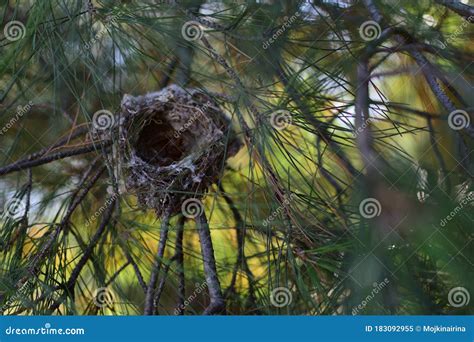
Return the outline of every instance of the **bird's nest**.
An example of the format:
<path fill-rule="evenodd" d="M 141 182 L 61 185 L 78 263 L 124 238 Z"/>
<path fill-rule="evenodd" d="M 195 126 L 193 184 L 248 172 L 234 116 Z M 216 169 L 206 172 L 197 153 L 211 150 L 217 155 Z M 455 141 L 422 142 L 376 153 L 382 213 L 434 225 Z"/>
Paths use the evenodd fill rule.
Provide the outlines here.
<path fill-rule="evenodd" d="M 226 159 L 236 154 L 241 145 L 231 128 L 230 121 L 211 97 L 196 89 L 184 89 L 174 84 L 159 91 L 142 96 L 126 95 L 122 98 L 119 128 L 119 154 L 125 168 L 125 183 L 127 190 L 136 194 L 140 207 L 155 209 L 158 216 L 178 213 L 182 202 L 189 198 L 199 198 L 203 196 L 210 185 L 220 177 Z"/>

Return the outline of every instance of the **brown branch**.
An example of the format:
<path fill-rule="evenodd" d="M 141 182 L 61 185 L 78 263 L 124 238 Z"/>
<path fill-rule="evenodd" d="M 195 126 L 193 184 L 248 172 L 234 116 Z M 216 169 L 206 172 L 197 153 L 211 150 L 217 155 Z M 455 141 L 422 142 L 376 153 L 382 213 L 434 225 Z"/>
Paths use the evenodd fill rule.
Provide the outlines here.
<path fill-rule="evenodd" d="M 4 248 L 0 242 L 0 250 L 5 253 L 10 250 L 10 248 L 14 245 L 18 238 L 22 239 L 21 240 L 20 244 L 22 244 L 24 240 L 28 227 L 28 215 L 30 210 L 31 204 L 32 179 L 32 174 L 31 169 L 28 169 L 28 176 L 27 174 L 28 180 L 26 186 L 26 200 L 24 214 L 19 223 L 19 229 L 16 229 L 12 235 L 13 235 L 9 240 L 5 242 Z M 21 258 L 22 250 L 17 248 L 16 253 L 20 260 Z"/>
<path fill-rule="evenodd" d="M 170 214 L 166 212 L 162 219 L 160 231 L 160 239 L 154 264 L 151 273 L 149 282 L 146 293 L 145 300 L 144 315 L 153 315 L 155 308 L 154 302 L 156 285 L 160 271 L 163 257 L 164 255 L 169 228 Z"/>
<path fill-rule="evenodd" d="M 176 67 L 175 79 L 176 83 L 183 87 L 185 87 L 191 80 L 191 68 L 194 56 L 194 46 L 192 45 L 178 44 L 176 51 L 177 61 L 178 63 Z M 201 0 L 195 0 L 191 7 L 186 10 L 188 14 L 199 13 L 200 9 L 202 5 L 205 1 Z"/>
<path fill-rule="evenodd" d="M 4 167 L 0 168 L 0 176 L 5 175 L 9 173 L 26 169 L 42 165 L 58 160 L 77 155 L 88 153 L 94 151 L 98 149 L 98 145 L 94 144 L 90 144 L 83 147 L 78 148 L 59 152 L 49 155 L 43 156 L 37 156 L 42 153 L 36 153 L 29 156 L 25 158 L 8 165 Z M 102 142 L 103 146 L 109 146 L 113 143 L 111 141 Z"/>
<path fill-rule="evenodd" d="M 32 178 L 32 173 L 31 169 L 28 169 L 27 174 L 28 180 L 27 184 L 26 197 L 26 202 L 24 215 L 22 221 L 22 225 L 26 228 L 28 225 L 28 216 L 31 205 L 31 199 L 32 183 L 33 179 Z"/>
<path fill-rule="evenodd" d="M 367 178 L 373 180 L 372 178 L 375 174 L 375 172 L 379 163 L 377 155 L 373 148 L 373 138 L 370 129 L 370 125 L 366 124 L 370 121 L 369 114 L 369 82 L 370 76 L 369 72 L 368 59 L 364 56 L 362 56 L 357 67 L 357 89 L 355 107 L 355 126 L 357 133 L 357 144 L 367 172 Z"/>
<path fill-rule="evenodd" d="M 435 68 L 421 52 L 413 46 L 407 50 L 418 65 L 422 72 L 428 84 L 437 98 L 446 110 L 450 112 L 455 111 L 456 107 L 449 98 L 439 84 L 434 72 Z M 392 29 L 390 34 L 395 34 L 398 42 L 405 45 L 408 44 L 416 44 L 417 42 L 415 38 L 403 29 Z M 368 9 L 373 19 L 380 24 L 384 24 L 385 20 L 376 7 L 372 0 L 364 0 L 364 3 Z"/>
<path fill-rule="evenodd" d="M 50 251 L 56 239 L 59 235 L 67 226 L 71 217 L 75 210 L 86 196 L 96 182 L 100 177 L 105 170 L 103 165 L 94 175 L 88 182 L 83 181 L 78 187 L 79 191 L 72 201 L 68 208 L 67 212 L 55 230 L 50 236 L 37 255 L 34 256 L 29 263 L 28 271 L 30 275 L 34 275 L 38 273 L 40 264 L 44 258 Z"/>
<path fill-rule="evenodd" d="M 120 267 L 105 283 L 105 287 L 110 286 L 108 285 L 112 284 L 122 271 L 126 269 L 130 264 L 131 263 L 127 261 L 127 262 Z"/>
<path fill-rule="evenodd" d="M 439 113 L 431 113 L 424 111 L 411 108 L 401 104 L 390 102 L 389 102 L 372 101 L 373 104 L 378 105 L 382 105 L 387 107 L 389 112 L 391 107 L 397 110 L 404 111 L 432 120 L 442 120 L 441 116 L 443 115 Z"/>
<path fill-rule="evenodd" d="M 434 128 L 432 124 L 432 120 L 428 118 L 427 121 L 430 137 L 430 141 L 433 151 L 438 162 L 440 166 L 442 174 L 442 183 L 446 182 L 446 185 L 449 193 L 451 187 L 446 166 L 444 159 L 440 151 L 437 143 L 436 140 Z"/>
<path fill-rule="evenodd" d="M 132 266 L 133 268 L 138 281 L 144 292 L 146 295 L 147 290 L 147 286 L 137 264 L 130 253 L 122 243 L 119 243 L 119 244 L 121 248 L 124 253 L 127 260 Z"/>
<path fill-rule="evenodd" d="M 162 292 L 163 292 L 169 270 L 171 266 L 172 262 L 177 261 L 180 257 L 182 262 L 183 255 L 182 248 L 183 232 L 185 217 L 181 215 L 178 221 L 176 238 L 175 245 L 175 252 L 169 263 L 165 265 L 163 272 L 163 276 L 158 286 L 154 300 L 155 312 L 157 314 L 158 307 L 160 300 Z M 177 289 L 179 290 L 179 297 L 181 297 L 181 294 L 184 302 L 184 294 L 181 293 L 181 289 Z M 178 267 L 183 265 L 179 264 L 178 263 Z"/>
<path fill-rule="evenodd" d="M 204 315 L 223 314 L 225 313 L 225 301 L 222 294 L 220 283 L 218 277 L 215 258 L 214 255 L 214 251 L 209 227 L 205 212 L 203 211 L 196 219 L 196 221 L 199 237 L 206 281 L 210 297 L 210 304 L 204 311 Z"/>
<path fill-rule="evenodd" d="M 110 204 L 108 199 L 104 202 L 109 203 L 106 208 L 100 224 L 96 231 L 92 237 L 82 256 L 71 273 L 71 275 L 66 283 L 64 291 L 64 296 L 68 295 L 72 298 L 74 298 L 74 288 L 77 280 L 83 268 L 91 256 L 94 249 L 99 240 L 104 232 L 112 217 L 113 212 L 115 208 L 116 197 L 112 197 Z M 63 299 L 59 298 L 51 307 L 51 312 L 54 312 L 61 304 Z"/>
<path fill-rule="evenodd" d="M 105 170 L 103 165 L 94 176 L 87 182 L 87 180 L 95 168 L 96 162 L 93 162 L 86 172 L 74 194 L 71 197 L 71 203 L 66 214 L 61 221 L 58 226 L 48 239 L 39 252 L 28 261 L 27 274 L 18 281 L 17 286 L 17 290 L 23 286 L 29 279 L 35 276 L 39 273 L 39 268 L 42 261 L 49 252 L 52 247 L 54 242 L 61 232 L 66 228 L 73 213 Z M 43 300 L 47 296 L 43 294 L 38 300 L 39 301 Z M 54 289 L 58 290 L 59 288 Z"/>
<path fill-rule="evenodd" d="M 113 212 L 115 208 L 116 198 L 112 197 L 109 205 L 107 205 L 100 224 L 85 250 L 84 253 L 72 272 L 70 277 L 67 283 L 67 289 L 71 289 L 71 286 L 73 286 L 77 280 L 82 269 L 85 265 L 91 256 L 94 248 L 98 242 L 105 230 L 111 219 Z M 110 200 L 107 198 L 106 202 Z"/>
<path fill-rule="evenodd" d="M 364 5 L 365 5 L 369 12 L 371 16 L 375 21 L 380 22 L 384 19 L 376 7 L 372 0 L 363 0 Z"/>
<path fill-rule="evenodd" d="M 164 266 L 163 271 L 163 275 L 161 279 L 155 292 L 154 301 L 153 299 L 154 314 L 158 315 L 158 308 L 161 297 L 161 295 L 164 289 L 164 286 L 166 282 L 169 270 L 171 266 L 171 264 L 174 260 L 175 259 L 171 258 L 169 263 Z"/>
<path fill-rule="evenodd" d="M 282 187 L 274 171 L 265 155 L 258 146 L 255 150 L 256 139 L 252 131 L 246 122 L 242 115 L 238 115 L 239 122 L 245 137 L 245 142 L 249 149 L 249 151 L 253 152 L 256 158 L 257 162 L 262 168 L 271 185 L 275 188 L 273 194 L 279 203 L 285 210 L 285 214 L 288 221 L 292 222 L 290 213 L 286 204 L 284 203 L 286 191 Z M 250 95 L 237 73 L 227 62 L 211 45 L 204 35 L 201 40 L 213 59 L 223 67 L 227 73 L 236 84 L 237 87 L 244 93 Z M 262 117 L 258 110 L 252 102 L 248 103 L 249 110 L 255 117 L 258 121 Z M 291 223 L 289 227 L 291 230 Z"/>
<path fill-rule="evenodd" d="M 412 48 L 407 50 L 422 71 L 426 81 L 435 96 L 444 108 L 450 113 L 457 110 L 457 109 L 449 97 L 439 84 L 437 79 L 440 79 L 446 87 L 452 91 L 453 87 L 447 83 L 444 77 L 438 77 L 434 67 L 423 54 L 417 48 Z M 394 29 L 393 32 L 397 41 L 402 44 L 410 44 L 417 43 L 416 39 L 406 31 L 401 29 Z M 376 7 L 372 0 L 364 0 L 364 2 L 374 20 L 382 24 L 386 21 L 384 19 Z M 466 145 L 461 136 L 458 134 L 457 139 L 459 146 L 461 158 L 460 162 L 467 168 L 469 168 L 469 155 L 463 152 L 468 150 Z M 466 132 L 472 136 L 474 136 L 474 126 L 471 122 L 465 129 Z M 454 93 L 456 97 L 460 96 L 455 90 Z"/>
<path fill-rule="evenodd" d="M 175 246 L 176 250 L 175 252 L 177 265 L 178 279 L 179 284 L 178 287 L 178 301 L 177 306 L 179 315 L 184 315 L 185 290 L 185 280 L 184 263 L 183 242 L 184 228 L 185 218 L 182 214 L 179 220 Z"/>
<path fill-rule="evenodd" d="M 164 73 L 163 79 L 160 82 L 160 89 L 166 87 L 169 83 L 171 79 L 171 76 L 177 65 L 179 60 L 176 56 L 169 64 L 166 69 L 163 73 Z"/>
<path fill-rule="evenodd" d="M 473 16 L 474 16 L 474 7 L 471 6 L 455 0 L 435 0 L 437 3 L 441 5 L 446 7 L 456 13 L 464 17 L 469 18 Z"/>
<path fill-rule="evenodd" d="M 21 160 L 24 161 L 36 159 L 40 157 L 54 149 L 64 145 L 68 143 L 68 142 L 89 131 L 90 130 L 86 127 L 80 127 L 82 128 L 77 128 L 72 132 L 66 135 L 55 143 L 36 152 Z"/>
<path fill-rule="evenodd" d="M 341 207 L 342 207 L 341 196 L 343 192 L 343 190 L 337 181 L 328 170 L 324 167 L 323 162 L 323 158 L 322 158 L 324 151 L 325 150 L 320 147 L 321 141 L 322 140 L 318 137 L 316 144 L 317 149 L 318 167 L 319 172 L 320 172 L 324 179 L 326 179 L 329 183 L 334 189 L 336 193 L 337 202 L 338 202 Z"/>
<path fill-rule="evenodd" d="M 254 276 L 249 267 L 247 261 L 245 254 L 245 245 L 246 227 L 243 219 L 240 213 L 231 197 L 227 195 L 224 188 L 222 184 L 219 184 L 219 188 L 221 193 L 232 212 L 236 225 L 236 234 L 237 238 L 238 250 L 237 260 L 234 269 L 233 274 L 230 285 L 225 292 L 224 297 L 227 298 L 230 294 L 235 292 L 235 286 L 238 270 L 241 269 L 244 271 L 248 279 L 249 287 L 249 301 L 250 306 L 254 306 L 256 300 L 254 292 Z"/>
<path fill-rule="evenodd" d="M 354 167 L 341 148 L 335 143 L 327 129 L 327 124 L 318 120 L 311 115 L 311 112 L 302 99 L 297 90 L 289 81 L 280 64 L 278 66 L 276 71 L 280 81 L 288 91 L 292 99 L 301 110 L 306 120 L 316 129 L 319 138 L 320 138 L 326 143 L 345 169 L 354 177 L 360 174 L 358 170 Z"/>

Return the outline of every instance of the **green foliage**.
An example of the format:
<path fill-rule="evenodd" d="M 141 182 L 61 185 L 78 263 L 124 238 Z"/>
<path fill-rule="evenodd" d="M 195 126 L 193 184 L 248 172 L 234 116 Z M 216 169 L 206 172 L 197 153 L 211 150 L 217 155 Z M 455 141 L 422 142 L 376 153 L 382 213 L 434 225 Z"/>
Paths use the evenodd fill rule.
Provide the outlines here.
<path fill-rule="evenodd" d="M 3 314 L 142 314 L 147 286 L 153 269 L 162 228 L 154 212 L 137 204 L 135 196 L 120 188 L 123 176 L 113 141 L 107 146 L 92 130 L 94 113 L 102 109 L 117 114 L 124 94 L 142 95 L 173 84 L 202 90 L 214 98 L 230 119 L 244 147 L 222 167 L 222 177 L 204 196 L 203 207 L 210 225 L 217 270 L 229 314 L 473 314 L 473 301 L 464 301 L 466 293 L 473 295 L 473 150 L 472 27 L 468 19 L 435 1 L 402 1 L 395 7 L 390 0 L 370 1 L 102 1 L 81 2 L 72 0 L 8 1 L 1 6 L 3 34 L 0 45 L 0 210 L 4 211 L 0 219 L 0 298 Z M 210 302 L 207 290 L 200 290 L 206 276 L 195 219 L 184 222 L 183 264 L 179 263 L 180 216 L 171 218 L 157 286 L 163 282 L 157 313 L 174 314 L 183 300 L 186 314 L 201 314 Z M 369 98 L 364 99 L 360 68 L 367 59 L 370 67 Z M 381 39 L 365 39 L 361 26 L 370 21 L 379 25 Z M 453 106 L 469 122 L 460 129 L 451 129 Z M 4 171 L 17 161 L 49 158 L 53 160 Z M 21 23 L 19 40 L 5 29 L 13 20 Z M 184 30 L 191 20 L 204 39 L 194 39 Z M 374 199 L 376 215 L 364 214 L 365 199 Z M 89 151 L 66 157 L 52 158 L 59 153 L 90 147 Z M 358 123 L 356 104 L 366 101 L 367 112 Z M 464 305 L 455 305 L 459 287 Z M 428 62 L 419 65 L 418 53 Z"/>

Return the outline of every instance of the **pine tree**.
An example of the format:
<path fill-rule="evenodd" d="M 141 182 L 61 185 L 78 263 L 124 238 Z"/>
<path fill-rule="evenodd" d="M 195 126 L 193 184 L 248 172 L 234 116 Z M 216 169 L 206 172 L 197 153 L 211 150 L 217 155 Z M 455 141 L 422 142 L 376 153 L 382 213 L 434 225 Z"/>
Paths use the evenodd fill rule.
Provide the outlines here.
<path fill-rule="evenodd" d="M 47 1 L 10 1 L 1 6 L 3 35 L 0 39 L 0 211 L 0 260 L 0 302 L 2 314 L 90 314 L 95 315 L 154 314 L 472 314 L 473 236 L 473 171 L 472 28 L 474 8 L 464 2 L 439 0 L 283 1 L 95 1 L 51 0 Z"/>

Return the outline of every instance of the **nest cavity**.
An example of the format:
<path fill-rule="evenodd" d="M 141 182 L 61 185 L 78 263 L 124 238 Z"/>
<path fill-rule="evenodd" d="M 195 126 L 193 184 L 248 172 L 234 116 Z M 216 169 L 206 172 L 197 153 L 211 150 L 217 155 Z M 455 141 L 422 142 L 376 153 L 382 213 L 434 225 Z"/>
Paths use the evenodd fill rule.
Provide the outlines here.
<path fill-rule="evenodd" d="M 201 198 L 211 184 L 215 182 L 221 175 L 226 159 L 236 154 L 240 147 L 229 120 L 212 98 L 198 89 L 184 89 L 174 84 L 159 91 L 141 96 L 124 95 L 121 105 L 121 117 L 119 129 L 119 143 L 121 158 L 126 168 L 126 188 L 136 194 L 140 206 L 154 209 L 158 215 L 179 213 L 182 202 L 188 198 Z"/>

